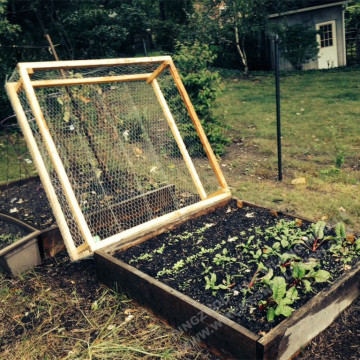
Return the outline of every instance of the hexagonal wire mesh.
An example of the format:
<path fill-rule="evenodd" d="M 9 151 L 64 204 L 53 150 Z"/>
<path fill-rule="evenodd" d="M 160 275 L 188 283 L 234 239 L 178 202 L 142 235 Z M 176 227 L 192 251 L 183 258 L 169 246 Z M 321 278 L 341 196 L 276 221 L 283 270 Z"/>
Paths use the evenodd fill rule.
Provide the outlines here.
<path fill-rule="evenodd" d="M 29 146 L 33 152 L 34 161 L 43 174 L 48 190 L 48 195 L 71 258 L 76 259 L 115 242 L 128 241 L 178 218 L 189 212 L 210 206 L 230 196 L 225 181 L 170 57 L 117 59 L 109 61 L 82 61 L 20 64 L 7 84 L 8 93 Z"/>

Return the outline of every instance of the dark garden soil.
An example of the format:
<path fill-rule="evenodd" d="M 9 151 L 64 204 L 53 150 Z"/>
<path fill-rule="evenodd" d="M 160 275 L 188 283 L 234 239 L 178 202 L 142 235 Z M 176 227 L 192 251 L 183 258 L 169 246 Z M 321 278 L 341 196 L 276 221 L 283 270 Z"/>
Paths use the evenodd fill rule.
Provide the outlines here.
<path fill-rule="evenodd" d="M 157 277 L 162 281 L 193 297 L 208 306 L 225 304 L 217 310 L 226 314 L 234 320 L 245 325 L 254 331 L 267 331 L 285 317 L 279 315 L 269 324 L 266 319 L 266 310 L 271 304 L 264 305 L 262 311 L 257 303 L 261 300 L 254 295 L 267 293 L 266 286 L 261 293 L 260 279 L 267 275 L 268 271 L 261 270 L 257 273 L 259 259 L 253 259 L 259 249 L 265 254 L 266 245 L 272 247 L 278 240 L 270 237 L 265 244 L 262 239 L 258 244 L 258 249 L 249 245 L 244 254 L 244 246 L 239 247 L 243 236 L 248 240 L 253 236 L 250 244 L 257 244 L 262 224 L 273 226 L 283 218 L 282 215 L 274 216 L 265 210 L 250 208 L 237 209 L 236 205 L 232 204 L 215 213 L 210 214 L 206 217 L 189 222 L 168 234 L 163 234 L 154 239 L 145 242 L 118 255 L 121 258 L 154 277 L 165 268 L 171 270 L 178 262 L 180 281 L 169 275 Z M 326 330 L 311 342 L 297 359 L 360 359 L 360 330 L 359 326 L 360 298 Z M 0 212 L 8 213 L 30 223 L 35 227 L 42 229 L 56 224 L 41 184 L 35 180 L 29 183 L 0 190 Z M 76 284 L 77 290 L 86 300 L 85 306 L 90 306 L 99 285 L 95 278 L 93 258 L 72 264 L 64 254 L 60 254 L 61 261 L 48 259 L 37 269 L 47 286 L 61 287 L 65 289 L 71 284 Z M 327 262 L 321 268 L 332 273 L 331 282 L 357 261 L 355 256 L 346 258 L 348 262 L 344 264 L 344 256 L 324 258 L 320 247 L 329 248 L 331 241 L 323 243 L 315 253 Z M 329 283 L 317 283 L 312 278 L 311 283 L 313 291 L 302 295 L 304 284 L 296 284 L 301 300 L 297 300 L 290 306 L 296 309 Z M 1 340 L 1 346 L 21 341 L 23 330 L 16 331 L 17 321 L 11 322 L 7 325 L 15 331 L 7 331 L 7 337 Z M 185 260 L 203 249 L 207 250 L 215 248 L 218 244 L 222 245 L 204 259 L 197 259 L 189 266 L 181 266 L 180 260 Z M 293 270 L 292 265 L 286 265 L 284 274 L 280 268 L 274 269 L 273 278 L 289 276 L 289 282 Z M 205 289 L 206 284 L 205 275 L 211 280 L 211 272 L 216 274 L 215 286 L 224 285 L 226 289 Z M 297 246 L 296 254 L 307 260 L 315 255 L 311 250 L 303 246 Z M 152 261 L 130 261 L 144 254 L 152 254 Z M 293 230 L 305 232 L 307 224 L 294 223 Z M 63 314 L 65 325 L 71 327 L 73 314 Z M 21 286 L 24 293 L 28 292 L 26 280 L 16 284 L 16 291 Z M 13 230 L 1 225 L 0 234 Z M 212 260 L 220 253 L 218 265 Z M 244 297 L 251 300 L 240 306 Z M 274 260 L 277 255 L 270 255 L 269 259 Z M 233 265 L 232 256 L 238 260 Z M 230 279 L 226 280 L 226 273 L 230 274 Z M 266 266 L 265 258 L 260 261 Z M 247 290 L 246 297 L 242 290 Z M 16 207 L 15 213 L 10 211 Z M 293 260 L 289 259 L 283 265 Z M 216 221 L 218 226 L 212 225 Z M 167 245 L 161 250 L 163 244 Z M 268 293 L 265 300 L 270 297 Z M 254 284 L 249 288 L 250 283 Z"/>
<path fill-rule="evenodd" d="M 7 221 L 5 221 L 0 218 L 0 230 L 1 228 L 0 237 L 0 250 L 11 244 L 16 241 L 29 234 L 29 232 L 18 226 L 14 224 Z"/>
<path fill-rule="evenodd" d="M 8 214 L 18 219 L 26 222 L 38 229 L 46 229 L 56 224 L 55 219 L 53 215 L 42 184 L 37 177 L 18 186 L 10 186 L 8 187 L 4 186 L 0 191 L 0 213 Z"/>
<path fill-rule="evenodd" d="M 114 256 L 224 315 L 256 333 L 263 335 L 304 304 L 312 297 L 352 267 L 358 260 L 360 247 L 343 239 L 336 239 L 335 231 L 325 228 L 323 234 L 315 236 L 316 229 L 312 224 L 296 219 L 288 218 L 266 209 L 247 206 L 239 209 L 236 201 L 232 200 L 228 205 L 211 213 L 189 221 L 172 231 L 165 233 L 122 252 L 117 252 Z M 276 295 L 279 291 L 283 293 L 280 297 Z"/>

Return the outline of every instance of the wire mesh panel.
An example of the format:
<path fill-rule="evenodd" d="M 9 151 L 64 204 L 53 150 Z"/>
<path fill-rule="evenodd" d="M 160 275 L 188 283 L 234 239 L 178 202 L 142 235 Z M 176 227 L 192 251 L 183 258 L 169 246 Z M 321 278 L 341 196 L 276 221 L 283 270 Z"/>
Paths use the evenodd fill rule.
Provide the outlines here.
<path fill-rule="evenodd" d="M 7 85 L 9 95 L 20 122 L 26 121 L 28 146 L 36 147 L 42 161 L 36 166 L 45 168 L 44 175 L 50 182 L 58 204 L 55 215 L 62 223 L 70 256 L 75 259 L 104 246 L 136 236 L 182 216 L 187 211 L 194 211 L 198 208 L 208 206 L 229 196 L 227 186 L 172 61 L 170 57 L 125 59 L 20 64 Z"/>

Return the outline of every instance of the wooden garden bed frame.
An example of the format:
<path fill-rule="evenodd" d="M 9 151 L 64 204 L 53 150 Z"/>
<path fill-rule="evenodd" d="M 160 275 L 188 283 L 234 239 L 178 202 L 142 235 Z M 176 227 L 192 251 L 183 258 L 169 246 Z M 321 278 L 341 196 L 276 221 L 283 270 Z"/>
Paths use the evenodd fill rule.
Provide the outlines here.
<path fill-rule="evenodd" d="M 253 359 L 260 360 L 289 359 L 295 355 L 316 336 L 330 325 L 360 294 L 360 263 L 335 281 L 331 287 L 320 292 L 303 306 L 262 337 L 185 295 L 116 258 L 112 254 L 116 251 L 125 251 L 129 248 L 161 233 L 172 229 L 184 222 L 226 205 L 229 200 L 225 200 L 221 203 L 203 211 L 184 217 L 183 221 L 179 221 L 158 229 L 152 233 L 120 246 L 113 245 L 94 252 L 98 279 L 109 287 L 129 293 L 134 300 L 147 307 L 174 327 L 186 327 L 189 335 L 207 334 L 203 343 L 237 359 Z M 262 207 L 248 202 L 237 200 L 239 208 L 245 205 L 251 206 Z M 286 214 L 282 214 L 292 218 L 296 217 Z"/>
<path fill-rule="evenodd" d="M 8 82 L 6 86 L 7 92 L 17 117 L 29 149 L 51 205 L 52 209 L 71 259 L 75 260 L 88 255 L 97 250 L 113 244 L 128 242 L 136 238 L 144 236 L 157 229 L 213 206 L 231 197 L 229 190 L 216 158 L 208 141 L 175 66 L 170 56 L 116 59 L 62 61 L 19 63 L 18 68 L 20 80 L 16 82 Z M 138 80 L 145 81 L 152 86 L 191 177 L 201 200 L 196 203 L 159 217 L 109 237 L 99 242 L 95 242 L 77 199 L 48 127 L 37 98 L 34 89 L 44 87 L 65 86 L 89 84 L 113 83 Z M 206 194 L 198 175 L 179 132 L 169 108 L 157 82 L 156 78 L 168 67 L 202 144 L 211 166 L 218 181 L 220 190 L 213 194 Z M 67 202 L 83 239 L 83 244 L 76 246 L 73 240 L 61 206 L 58 199 L 49 175 L 20 101 L 18 93 L 22 88 L 25 92 L 28 102 L 59 180 Z M 73 69 L 81 69 L 127 65 L 146 64 L 159 63 L 158 68 L 151 73 L 83 78 L 66 78 L 65 71 Z M 37 71 L 45 70 L 58 70 L 63 75 L 63 79 L 31 80 L 31 76 Z"/>

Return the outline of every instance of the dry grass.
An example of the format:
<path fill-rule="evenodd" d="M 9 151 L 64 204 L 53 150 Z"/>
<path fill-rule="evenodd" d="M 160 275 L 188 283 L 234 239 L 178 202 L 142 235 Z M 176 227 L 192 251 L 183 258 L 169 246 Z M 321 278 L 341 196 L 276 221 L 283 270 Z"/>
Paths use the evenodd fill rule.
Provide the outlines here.
<path fill-rule="evenodd" d="M 126 359 L 211 359 L 209 355 L 197 345 L 191 343 L 187 337 L 165 324 L 143 308 L 138 306 L 125 296 L 114 292 L 96 282 L 94 270 L 94 260 L 87 260 L 71 264 L 67 258 L 57 258 L 56 262 L 50 261 L 33 271 L 28 272 L 18 279 L 10 279 L 0 273 L 0 322 L 5 325 L 0 328 L 0 358 L 5 359 Z"/>

